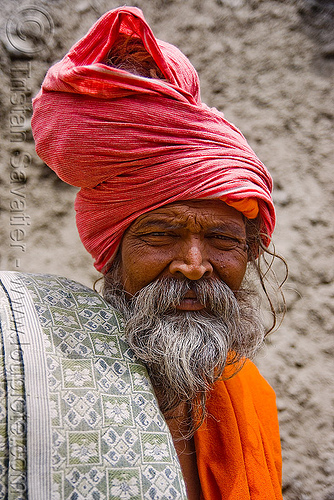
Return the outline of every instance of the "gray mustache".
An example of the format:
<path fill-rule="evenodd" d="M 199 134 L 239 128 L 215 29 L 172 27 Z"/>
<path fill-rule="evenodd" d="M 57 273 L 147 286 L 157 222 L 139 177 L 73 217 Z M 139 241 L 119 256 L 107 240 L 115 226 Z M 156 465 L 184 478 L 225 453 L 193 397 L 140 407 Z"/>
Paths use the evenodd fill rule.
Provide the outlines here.
<path fill-rule="evenodd" d="M 229 315 L 234 314 L 238 315 L 238 306 L 234 292 L 224 282 L 213 279 L 204 278 L 200 280 L 194 281 L 187 279 L 178 279 L 167 277 L 169 278 L 161 278 L 149 284 L 139 291 L 131 300 L 132 304 L 136 309 L 141 308 L 144 304 L 147 311 L 147 306 L 152 307 L 155 312 L 159 314 L 170 312 L 175 312 L 176 306 L 180 304 L 187 292 L 192 291 L 196 294 L 197 299 L 202 303 L 210 314 L 216 316 Z"/>

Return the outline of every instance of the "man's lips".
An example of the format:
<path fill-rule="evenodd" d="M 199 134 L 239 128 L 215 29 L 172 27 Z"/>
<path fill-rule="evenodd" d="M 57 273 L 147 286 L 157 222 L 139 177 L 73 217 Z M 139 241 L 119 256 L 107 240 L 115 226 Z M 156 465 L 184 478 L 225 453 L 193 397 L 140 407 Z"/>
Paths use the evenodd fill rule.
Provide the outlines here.
<path fill-rule="evenodd" d="M 177 310 L 190 311 L 195 311 L 202 310 L 206 307 L 198 300 L 197 296 L 194 291 L 190 290 L 189 290 L 181 301 L 179 305 L 175 306 Z"/>

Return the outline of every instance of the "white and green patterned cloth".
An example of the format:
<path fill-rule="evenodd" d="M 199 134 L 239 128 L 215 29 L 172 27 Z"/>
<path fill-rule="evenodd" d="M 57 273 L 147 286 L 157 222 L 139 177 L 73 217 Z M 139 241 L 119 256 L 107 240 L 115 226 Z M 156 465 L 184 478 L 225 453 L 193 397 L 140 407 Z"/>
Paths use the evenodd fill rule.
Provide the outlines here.
<path fill-rule="evenodd" d="M 0 307 L 1 343 L 0 360 L 0 499 L 19 500 L 141 499 L 154 500 L 186 499 L 185 488 L 179 464 L 170 433 L 160 412 L 145 368 L 134 356 L 123 337 L 122 318 L 99 295 L 81 284 L 56 276 L 2 272 L 0 276 Z"/>

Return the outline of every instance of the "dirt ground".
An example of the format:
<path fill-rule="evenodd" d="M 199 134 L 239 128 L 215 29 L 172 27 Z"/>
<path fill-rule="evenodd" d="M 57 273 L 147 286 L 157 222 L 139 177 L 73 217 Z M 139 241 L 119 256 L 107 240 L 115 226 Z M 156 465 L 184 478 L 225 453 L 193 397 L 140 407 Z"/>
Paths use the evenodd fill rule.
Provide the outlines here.
<path fill-rule="evenodd" d="M 278 222 L 274 237 L 277 251 L 285 257 L 289 265 L 290 274 L 285 290 L 288 310 L 281 328 L 271 336 L 257 360 L 258 365 L 277 393 L 284 463 L 284 500 L 334 500 L 334 486 L 333 299 L 333 222 L 334 98 L 334 2 L 329 0 L 139 0 L 131 3 L 143 10 L 157 37 L 175 43 L 190 59 L 200 74 L 203 101 L 225 112 L 226 117 L 241 129 L 274 178 Z M 2 16 L 1 31 L 1 162 L 0 185 L 1 213 L 1 269 L 61 274 L 91 286 L 97 276 L 90 257 L 83 248 L 76 232 L 73 205 L 76 190 L 62 182 L 36 157 L 30 127 L 31 99 L 37 92 L 47 68 L 66 53 L 67 49 L 84 34 L 95 20 L 106 11 L 120 5 L 116 0 L 54 0 L 50 1 L 0 0 Z"/>

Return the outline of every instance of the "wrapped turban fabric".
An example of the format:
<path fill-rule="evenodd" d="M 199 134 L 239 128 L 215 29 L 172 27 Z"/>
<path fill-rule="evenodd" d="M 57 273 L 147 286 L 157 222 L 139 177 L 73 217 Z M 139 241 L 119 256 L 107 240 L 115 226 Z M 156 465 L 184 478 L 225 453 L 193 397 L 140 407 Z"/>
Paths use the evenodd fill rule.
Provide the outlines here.
<path fill-rule="evenodd" d="M 81 188 L 76 198 L 77 226 L 82 242 L 94 258 L 96 269 L 106 272 L 118 248 L 125 230 L 141 214 L 178 200 L 220 198 L 251 219 L 259 216 L 264 241 L 267 245 L 275 223 L 275 213 L 271 196 L 272 180 L 266 168 L 256 156 L 239 130 L 225 119 L 216 109 L 211 109 L 201 102 L 198 75 L 188 59 L 174 46 L 155 38 L 139 8 L 122 7 L 104 14 L 80 41 L 76 43 L 62 60 L 49 69 L 39 93 L 34 100 L 32 124 L 37 153 L 65 182 Z M 141 76 L 107 64 L 108 55 L 123 34 L 139 39 L 156 64 L 164 78 Z"/>

